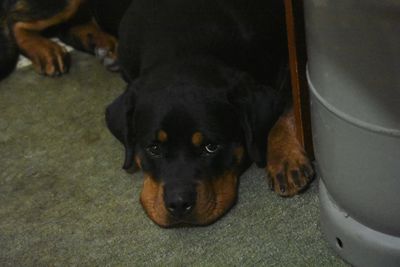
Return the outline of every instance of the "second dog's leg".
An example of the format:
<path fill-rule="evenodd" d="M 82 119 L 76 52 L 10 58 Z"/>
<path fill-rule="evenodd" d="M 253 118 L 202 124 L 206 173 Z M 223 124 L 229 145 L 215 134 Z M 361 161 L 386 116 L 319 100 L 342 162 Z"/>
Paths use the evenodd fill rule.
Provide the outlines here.
<path fill-rule="evenodd" d="M 68 71 L 68 54 L 66 50 L 57 44 L 48 39 L 41 36 L 42 31 L 51 27 L 65 22 L 75 15 L 84 0 L 69 0 L 65 6 L 60 11 L 49 17 L 36 19 L 30 19 L 18 20 L 14 23 L 12 28 L 15 40 L 21 52 L 32 61 L 34 68 L 39 73 L 51 76 L 56 76 Z M 23 12 L 23 8 L 21 8 L 21 13 Z"/>

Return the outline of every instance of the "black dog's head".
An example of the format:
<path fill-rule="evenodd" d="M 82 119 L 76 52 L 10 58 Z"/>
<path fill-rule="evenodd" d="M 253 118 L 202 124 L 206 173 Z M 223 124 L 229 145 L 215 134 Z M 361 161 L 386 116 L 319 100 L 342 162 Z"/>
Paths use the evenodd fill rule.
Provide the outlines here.
<path fill-rule="evenodd" d="M 275 94 L 270 88 L 258 85 L 245 74 L 227 70 L 211 69 L 200 71 L 172 71 L 167 65 L 166 69 L 155 70 L 130 83 L 126 91 L 107 108 L 106 117 L 108 128 L 125 145 L 125 158 L 124 169 L 130 169 L 136 165 L 142 169 L 145 175 L 143 189 L 141 195 L 141 203 L 151 219 L 161 226 L 167 227 L 182 224 L 204 225 L 213 222 L 225 213 L 236 201 L 238 178 L 247 163 L 249 158 L 262 168 L 266 163 L 268 132 L 276 120 L 275 101 Z"/>

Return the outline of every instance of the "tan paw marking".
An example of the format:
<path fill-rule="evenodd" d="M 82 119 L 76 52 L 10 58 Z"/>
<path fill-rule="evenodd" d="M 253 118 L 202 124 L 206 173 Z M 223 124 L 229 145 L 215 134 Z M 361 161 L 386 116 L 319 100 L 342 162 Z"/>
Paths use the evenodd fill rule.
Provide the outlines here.
<path fill-rule="evenodd" d="M 268 144 L 268 162 L 266 170 L 268 175 L 269 185 L 272 190 L 282 196 L 292 196 L 298 193 L 305 188 L 313 178 L 314 172 L 311 164 L 303 148 L 296 138 L 295 127 L 293 112 L 289 112 L 282 115 L 274 126 L 269 135 Z"/>

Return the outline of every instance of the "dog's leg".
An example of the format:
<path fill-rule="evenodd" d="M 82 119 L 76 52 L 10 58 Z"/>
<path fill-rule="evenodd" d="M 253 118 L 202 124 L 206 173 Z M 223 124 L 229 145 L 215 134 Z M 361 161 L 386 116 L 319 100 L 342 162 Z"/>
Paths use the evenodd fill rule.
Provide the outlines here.
<path fill-rule="evenodd" d="M 78 10 L 84 0 L 69 0 L 63 9 L 52 16 L 46 18 L 40 19 L 18 21 L 13 24 L 13 31 L 16 42 L 21 52 L 29 58 L 32 62 L 35 70 L 40 73 L 51 76 L 56 76 L 68 71 L 68 54 L 66 50 L 57 44 L 41 36 L 40 33 L 46 29 L 64 22 L 70 19 Z"/>
<path fill-rule="evenodd" d="M 306 187 L 313 177 L 314 173 L 310 162 L 303 148 L 296 137 L 296 129 L 293 110 L 292 108 L 281 116 L 269 134 L 268 144 L 268 162 L 267 169 L 269 184 L 270 188 L 282 196 L 293 196 Z"/>
<path fill-rule="evenodd" d="M 119 67 L 117 63 L 117 39 L 109 34 L 102 31 L 94 19 L 90 19 L 90 20 L 84 23 L 73 25 L 63 32 L 60 38 L 66 43 L 80 50 L 90 53 L 95 54 L 108 69 L 112 71 L 118 71 Z"/>

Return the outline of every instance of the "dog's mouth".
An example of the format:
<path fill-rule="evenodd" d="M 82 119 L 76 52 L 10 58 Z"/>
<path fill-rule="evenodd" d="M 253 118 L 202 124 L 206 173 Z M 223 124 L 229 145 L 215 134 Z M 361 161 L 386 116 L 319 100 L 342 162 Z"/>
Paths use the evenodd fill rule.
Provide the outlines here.
<path fill-rule="evenodd" d="M 219 177 L 199 183 L 196 189 L 197 196 L 195 204 L 191 212 L 182 216 L 177 217 L 172 215 L 170 211 L 166 208 L 164 201 L 164 186 L 149 175 L 145 174 L 143 188 L 140 199 L 142 205 L 150 219 L 160 226 L 163 227 L 200 226 L 208 225 L 214 222 L 225 214 L 234 204 L 237 198 L 238 176 L 232 171 L 228 171 Z"/>

